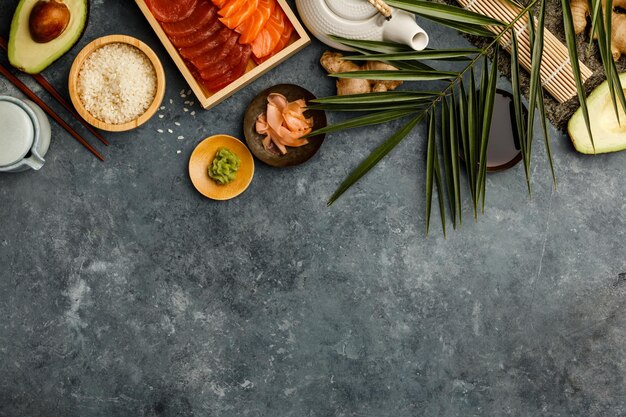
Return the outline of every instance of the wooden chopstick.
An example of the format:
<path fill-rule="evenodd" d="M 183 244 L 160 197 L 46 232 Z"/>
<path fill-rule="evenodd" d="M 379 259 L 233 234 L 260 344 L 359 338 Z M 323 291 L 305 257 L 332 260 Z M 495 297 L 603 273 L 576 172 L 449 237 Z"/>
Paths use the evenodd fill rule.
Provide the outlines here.
<path fill-rule="evenodd" d="M 28 87 L 23 83 L 5 67 L 0 62 L 0 74 L 4 75 L 9 81 L 24 93 L 27 97 L 38 105 L 51 117 L 75 138 L 80 143 L 90 151 L 90 152 L 103 162 L 104 158 L 70 126 L 59 116 Z"/>
<path fill-rule="evenodd" d="M 109 147 L 109 142 L 77 113 L 76 111 L 61 95 L 41 74 L 30 74 L 35 80 L 39 84 L 50 94 L 68 111 L 99 140 L 105 145 Z M 0 48 L 7 51 L 7 44 L 5 39 L 0 35 Z"/>

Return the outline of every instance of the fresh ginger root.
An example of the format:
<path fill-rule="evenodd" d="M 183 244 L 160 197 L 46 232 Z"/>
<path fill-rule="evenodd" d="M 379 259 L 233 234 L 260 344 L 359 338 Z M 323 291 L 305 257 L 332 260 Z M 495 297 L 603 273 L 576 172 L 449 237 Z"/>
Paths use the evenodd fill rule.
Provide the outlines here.
<path fill-rule="evenodd" d="M 614 60 L 616 61 L 621 57 L 622 53 L 626 53 L 626 15 L 615 10 L 615 8 L 626 8 L 626 0 L 613 0 L 613 6 L 612 17 L 611 52 Z M 571 0 L 571 7 L 574 27 L 576 35 L 584 32 L 587 26 L 587 17 L 590 13 L 587 0 Z M 603 10 L 605 7 L 605 1 L 603 0 Z M 596 33 L 593 38 L 597 38 Z"/>
<path fill-rule="evenodd" d="M 587 16 L 589 16 L 589 8 L 587 0 L 571 0 L 571 7 L 573 22 L 574 29 L 576 34 L 584 32 L 587 26 Z"/>
<path fill-rule="evenodd" d="M 615 61 L 617 61 L 623 53 L 626 53 L 626 14 L 618 13 L 614 9 L 612 16 L 612 36 L 611 49 L 612 55 Z M 620 2 L 626 5 L 626 1 Z"/>
<path fill-rule="evenodd" d="M 343 55 L 340 53 L 326 51 L 321 57 L 320 62 L 323 68 L 330 74 L 363 70 L 397 70 L 397 68 L 382 62 L 374 61 L 368 61 L 365 65 L 360 66 L 351 61 L 342 59 Z M 337 82 L 337 95 L 345 95 L 358 94 L 372 92 L 383 92 L 393 90 L 402 84 L 402 81 L 369 80 L 363 79 L 359 79 L 339 78 Z"/>

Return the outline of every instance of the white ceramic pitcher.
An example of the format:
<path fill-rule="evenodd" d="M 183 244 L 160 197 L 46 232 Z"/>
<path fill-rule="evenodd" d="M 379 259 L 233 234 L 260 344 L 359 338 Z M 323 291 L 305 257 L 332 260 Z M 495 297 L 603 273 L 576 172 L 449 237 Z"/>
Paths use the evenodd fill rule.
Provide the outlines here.
<path fill-rule="evenodd" d="M 0 96 L 0 172 L 20 172 L 30 169 L 37 170 L 41 169 L 45 161 L 43 158 L 48 151 L 51 139 L 51 129 L 47 117 L 40 107 L 28 100 L 21 100 L 8 96 Z"/>
<path fill-rule="evenodd" d="M 416 23 L 414 14 L 395 9 L 390 20 L 385 19 L 367 0 L 296 0 L 296 5 L 301 18 L 304 23 L 314 36 L 324 43 L 334 48 L 342 50 L 350 49 L 330 39 L 327 35 L 333 35 L 358 40 L 391 41 L 406 44 L 416 51 L 425 49 L 429 41 L 427 33 Z"/>

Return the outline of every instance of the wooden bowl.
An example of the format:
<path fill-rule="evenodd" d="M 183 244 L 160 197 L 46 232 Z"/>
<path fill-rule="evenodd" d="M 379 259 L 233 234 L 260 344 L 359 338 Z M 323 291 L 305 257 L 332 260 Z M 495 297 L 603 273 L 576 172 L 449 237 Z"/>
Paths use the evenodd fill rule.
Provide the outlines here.
<path fill-rule="evenodd" d="M 255 169 L 254 162 L 252 155 L 246 146 L 240 141 L 232 136 L 219 134 L 208 138 L 202 141 L 195 149 L 190 157 L 189 166 L 189 175 L 194 186 L 198 191 L 206 197 L 215 200 L 229 200 L 243 193 L 249 186 L 253 178 Z M 241 164 L 234 181 L 225 185 L 219 185 L 208 176 L 208 168 L 213 161 L 218 150 L 223 147 L 227 148 L 238 156 L 241 160 Z"/>
<path fill-rule="evenodd" d="M 152 49 L 144 43 L 137 39 L 126 35 L 110 35 L 96 39 L 83 48 L 74 61 L 69 74 L 69 92 L 71 100 L 78 113 L 89 123 L 95 127 L 106 131 L 115 132 L 120 132 L 134 129 L 148 121 L 158 110 L 162 102 L 165 92 L 165 73 L 162 64 Z M 78 78 L 79 73 L 87 57 L 97 49 L 105 45 L 115 43 L 120 43 L 130 45 L 136 47 L 146 55 L 154 67 L 156 73 L 157 83 L 156 93 L 153 102 L 145 112 L 136 119 L 122 124 L 113 124 L 104 122 L 93 117 L 85 108 L 77 92 Z"/>
<path fill-rule="evenodd" d="M 278 167 L 285 167 L 298 165 L 307 161 L 315 155 L 322 145 L 325 135 L 319 135 L 308 139 L 309 143 L 304 146 L 296 148 L 288 147 L 288 153 L 282 156 L 278 151 L 274 152 L 266 150 L 262 143 L 264 137 L 256 132 L 256 121 L 258 116 L 267 110 L 267 97 L 272 93 L 278 93 L 284 95 L 290 102 L 300 99 L 304 99 L 307 103 L 316 98 L 311 92 L 299 86 L 290 84 L 281 84 L 269 88 L 256 96 L 247 108 L 244 118 L 244 132 L 248 146 L 254 155 L 263 162 L 271 166 Z M 327 121 L 325 112 L 320 110 L 307 110 L 304 116 L 313 118 L 313 130 L 317 130 L 327 126 Z"/>

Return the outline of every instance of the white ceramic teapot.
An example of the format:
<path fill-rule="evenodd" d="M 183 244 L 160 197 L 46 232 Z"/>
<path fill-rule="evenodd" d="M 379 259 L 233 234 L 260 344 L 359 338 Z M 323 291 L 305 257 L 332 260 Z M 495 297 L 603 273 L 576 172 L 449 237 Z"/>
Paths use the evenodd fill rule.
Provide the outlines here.
<path fill-rule="evenodd" d="M 45 161 L 43 159 L 49 148 L 51 137 L 50 125 L 46 115 L 39 106 L 28 100 L 21 100 L 8 96 L 0 96 L 0 172 L 20 172 L 30 169 L 37 170 L 41 169 Z"/>
<path fill-rule="evenodd" d="M 425 49 L 429 41 L 427 33 L 416 23 L 414 14 L 394 9 L 390 20 L 385 19 L 367 0 L 296 0 L 296 5 L 301 18 L 304 23 L 314 36 L 324 43 L 334 48 L 342 50 L 350 50 L 345 46 L 333 41 L 326 35 L 333 35 L 358 40 L 390 41 L 407 44 L 416 51 Z"/>

